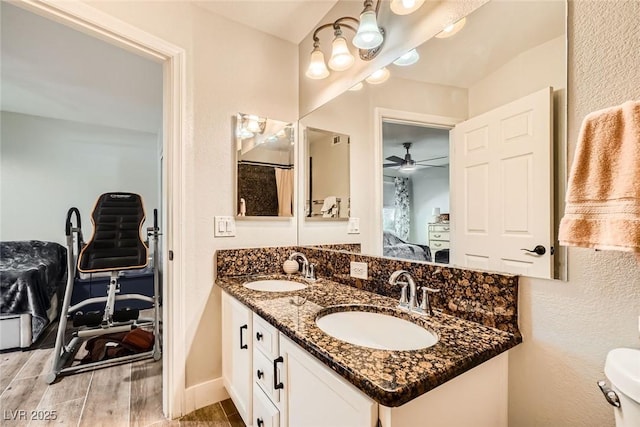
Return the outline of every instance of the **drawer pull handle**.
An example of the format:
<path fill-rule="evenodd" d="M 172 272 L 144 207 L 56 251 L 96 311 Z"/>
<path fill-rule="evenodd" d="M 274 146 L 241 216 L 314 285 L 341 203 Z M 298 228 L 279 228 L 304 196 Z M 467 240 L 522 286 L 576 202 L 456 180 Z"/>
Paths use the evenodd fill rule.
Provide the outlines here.
<path fill-rule="evenodd" d="M 259 332 L 256 333 L 256 338 L 258 341 L 262 340 L 263 336 L 263 334 Z"/>
<path fill-rule="evenodd" d="M 432 244 L 436 247 L 439 247 L 443 245 L 440 243 L 434 243 Z"/>
<path fill-rule="evenodd" d="M 284 388 L 284 384 L 281 382 L 279 382 L 278 376 L 277 365 L 278 363 L 282 363 L 284 359 L 281 355 L 280 357 L 276 358 L 273 362 L 274 376 L 273 374 L 274 382 L 274 388 L 275 390 L 282 389 Z"/>
<path fill-rule="evenodd" d="M 257 426 L 260 427 L 264 426 L 264 422 L 261 418 L 257 418 Z"/>
<path fill-rule="evenodd" d="M 245 324 L 238 329 L 240 329 L 239 334 L 240 332 L 240 349 L 248 349 L 248 344 L 243 344 L 243 329 L 248 329 L 248 325 Z"/>
<path fill-rule="evenodd" d="M 257 371 L 257 375 L 258 379 L 262 379 L 262 378 L 264 375 L 263 371 L 262 371 L 258 369 Z"/>
<path fill-rule="evenodd" d="M 434 234 L 434 237 L 438 238 L 442 236 L 439 234 Z"/>

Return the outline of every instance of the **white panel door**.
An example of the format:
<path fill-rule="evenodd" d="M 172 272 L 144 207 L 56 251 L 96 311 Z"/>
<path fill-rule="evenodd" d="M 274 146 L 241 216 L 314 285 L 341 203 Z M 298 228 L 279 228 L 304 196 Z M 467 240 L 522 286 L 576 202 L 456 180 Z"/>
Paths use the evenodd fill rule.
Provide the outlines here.
<path fill-rule="evenodd" d="M 451 134 L 454 165 L 452 169 L 452 221 L 453 229 L 452 260 L 457 265 L 544 278 L 553 278 L 552 244 L 553 240 L 552 137 L 552 88 L 549 87 L 456 125 Z M 544 255 L 532 252 L 536 246 L 544 246 Z"/>

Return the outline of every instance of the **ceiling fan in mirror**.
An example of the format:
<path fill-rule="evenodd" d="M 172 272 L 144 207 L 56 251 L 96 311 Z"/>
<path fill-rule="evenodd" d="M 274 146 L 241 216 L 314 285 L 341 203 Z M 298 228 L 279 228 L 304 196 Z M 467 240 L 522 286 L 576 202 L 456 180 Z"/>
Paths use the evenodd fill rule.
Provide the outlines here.
<path fill-rule="evenodd" d="M 394 167 L 399 167 L 399 170 L 403 172 L 409 172 L 415 170 L 418 166 L 433 167 L 437 167 L 442 168 L 446 166 L 444 165 L 429 164 L 428 162 L 441 159 L 447 158 L 449 156 L 441 156 L 417 161 L 413 160 L 411 155 L 409 151 L 412 145 L 412 142 L 406 142 L 402 144 L 406 151 L 404 158 L 399 157 L 394 155 L 385 159 L 393 163 L 387 163 L 383 164 L 383 168 Z"/>

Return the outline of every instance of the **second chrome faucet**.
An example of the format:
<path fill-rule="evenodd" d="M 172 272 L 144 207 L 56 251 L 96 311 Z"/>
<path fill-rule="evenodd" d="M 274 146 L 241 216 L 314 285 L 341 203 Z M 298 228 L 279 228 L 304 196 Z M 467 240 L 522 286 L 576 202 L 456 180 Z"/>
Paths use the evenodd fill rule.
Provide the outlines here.
<path fill-rule="evenodd" d="M 415 280 L 411 274 L 405 270 L 398 270 L 393 272 L 389 278 L 389 285 L 401 285 L 401 295 L 399 303 L 399 307 L 415 313 L 433 315 L 433 311 L 431 305 L 429 297 L 429 293 L 436 293 L 441 291 L 439 289 L 435 289 L 425 286 L 419 287 L 422 291 L 422 300 L 419 306 L 417 303 L 417 288 Z M 409 290 L 409 294 L 407 297 L 407 287 Z M 406 281 L 400 281 L 404 277 Z"/>

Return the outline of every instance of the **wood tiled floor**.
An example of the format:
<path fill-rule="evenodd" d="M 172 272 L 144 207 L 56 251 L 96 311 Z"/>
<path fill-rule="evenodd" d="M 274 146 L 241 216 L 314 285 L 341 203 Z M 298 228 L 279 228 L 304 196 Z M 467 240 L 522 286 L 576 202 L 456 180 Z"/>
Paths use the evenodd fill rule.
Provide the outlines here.
<path fill-rule="evenodd" d="M 162 361 L 156 362 L 150 359 L 63 377 L 50 386 L 44 380 L 50 369 L 57 324 L 53 323 L 44 333 L 48 334 L 31 350 L 0 353 L 0 423 L 4 426 L 33 426 L 52 425 L 75 426 L 198 426 L 245 427 L 233 403 L 229 400 L 200 409 L 178 420 L 166 420 L 162 414 Z M 55 420 L 31 420 L 32 410 L 34 415 L 55 414 Z"/>

